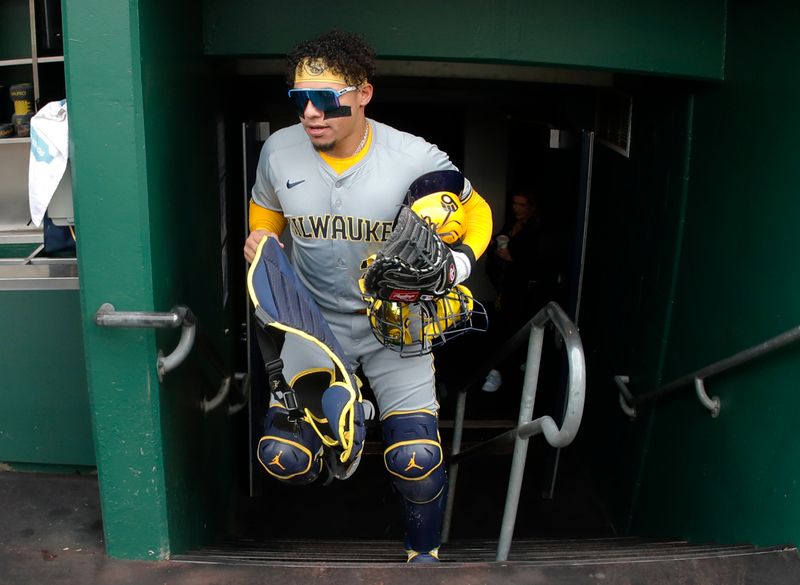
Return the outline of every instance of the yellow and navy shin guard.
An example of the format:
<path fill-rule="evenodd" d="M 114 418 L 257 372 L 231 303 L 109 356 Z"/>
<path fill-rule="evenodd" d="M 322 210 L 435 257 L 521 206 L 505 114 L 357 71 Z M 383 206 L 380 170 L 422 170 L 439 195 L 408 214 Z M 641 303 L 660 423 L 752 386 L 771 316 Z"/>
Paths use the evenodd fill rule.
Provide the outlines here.
<path fill-rule="evenodd" d="M 410 562 L 436 562 L 438 558 L 438 548 L 441 543 L 441 532 L 446 496 L 447 481 L 436 415 L 430 411 L 391 412 L 382 422 L 385 443 L 384 462 L 396 489 L 402 497 L 405 511 L 405 543 Z"/>
<path fill-rule="evenodd" d="M 365 417 L 358 381 L 353 371 L 349 368 L 343 351 L 308 290 L 299 279 L 276 240 L 272 238 L 264 238 L 260 244 L 248 274 L 248 289 L 257 323 L 264 329 L 280 336 L 288 334 L 298 336 L 317 345 L 331 361 L 331 380 L 323 389 L 321 399 L 310 398 L 311 407 L 303 402 L 303 392 L 295 392 L 300 409 L 306 412 L 304 419 L 319 435 L 327 450 L 335 455 L 330 461 L 331 470 L 335 477 L 343 479 L 352 474 L 358 464 L 366 436 Z M 317 423 L 324 420 L 330 432 L 322 433 Z"/>

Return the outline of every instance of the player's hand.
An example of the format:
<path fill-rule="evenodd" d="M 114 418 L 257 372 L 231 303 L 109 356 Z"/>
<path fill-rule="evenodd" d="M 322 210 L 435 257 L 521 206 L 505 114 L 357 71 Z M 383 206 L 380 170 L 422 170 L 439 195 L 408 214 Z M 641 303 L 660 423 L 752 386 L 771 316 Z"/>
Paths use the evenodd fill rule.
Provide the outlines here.
<path fill-rule="evenodd" d="M 272 237 L 278 242 L 282 249 L 284 246 L 279 240 L 277 234 L 266 230 L 255 230 L 251 232 L 246 240 L 244 247 L 244 256 L 248 263 L 251 263 L 255 257 L 260 242 L 266 237 Z"/>
<path fill-rule="evenodd" d="M 511 262 L 512 258 L 508 248 L 499 248 L 495 250 L 496 256 L 507 262 Z"/>

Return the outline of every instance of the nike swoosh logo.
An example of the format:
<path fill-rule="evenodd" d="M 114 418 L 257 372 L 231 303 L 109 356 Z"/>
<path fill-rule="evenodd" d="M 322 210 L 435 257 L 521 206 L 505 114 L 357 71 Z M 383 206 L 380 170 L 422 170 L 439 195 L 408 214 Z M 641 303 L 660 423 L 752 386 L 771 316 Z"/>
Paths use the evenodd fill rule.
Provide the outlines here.
<path fill-rule="evenodd" d="M 306 181 L 305 179 L 294 182 L 289 182 L 291 181 L 287 179 L 286 185 L 287 189 L 291 189 L 296 186 Z"/>

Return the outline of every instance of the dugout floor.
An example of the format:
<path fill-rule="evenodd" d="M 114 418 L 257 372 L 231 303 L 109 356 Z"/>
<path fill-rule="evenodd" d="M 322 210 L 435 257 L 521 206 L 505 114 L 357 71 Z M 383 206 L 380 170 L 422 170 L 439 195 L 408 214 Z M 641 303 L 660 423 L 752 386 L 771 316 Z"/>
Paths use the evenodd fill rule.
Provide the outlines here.
<path fill-rule="evenodd" d="M 800 561 L 793 547 L 758 550 L 747 547 L 688 547 L 680 543 L 640 543 L 617 539 L 549 541 L 531 541 L 527 546 L 537 558 L 501 563 L 489 562 L 476 555 L 473 562 L 456 561 L 436 566 L 408 566 L 371 555 L 371 562 L 358 562 L 351 553 L 345 562 L 331 563 L 315 557 L 326 543 L 305 544 L 303 562 L 291 561 L 294 549 L 283 542 L 283 555 L 271 556 L 243 549 L 228 550 L 226 558 L 184 555 L 184 560 L 155 562 L 111 560 L 104 553 L 97 477 L 0 472 L 0 582 L 4 585 L 169 585 L 264 584 L 307 585 L 310 580 L 324 579 L 328 583 L 392 583 L 398 585 L 550 584 L 573 585 L 596 581 L 613 585 L 683 583 L 690 585 L 721 583 L 788 585 L 800 580 Z M 375 550 L 384 551 L 383 542 L 376 542 Z"/>

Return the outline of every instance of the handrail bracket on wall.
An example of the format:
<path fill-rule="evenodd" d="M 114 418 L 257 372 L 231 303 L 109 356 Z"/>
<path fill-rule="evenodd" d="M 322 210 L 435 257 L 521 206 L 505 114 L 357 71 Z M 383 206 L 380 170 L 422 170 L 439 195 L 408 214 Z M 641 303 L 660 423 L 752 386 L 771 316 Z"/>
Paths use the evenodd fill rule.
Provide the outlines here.
<path fill-rule="evenodd" d="M 720 400 L 717 396 L 709 397 L 704 386 L 704 379 L 697 377 L 694 378 L 694 383 L 696 394 L 702 405 L 706 407 L 711 412 L 711 416 L 714 418 L 718 417 L 721 405 Z"/>
<path fill-rule="evenodd" d="M 132 328 L 174 328 L 181 327 L 181 336 L 174 350 L 166 356 L 159 350 L 157 356 L 157 373 L 159 381 L 163 381 L 164 375 L 178 367 L 188 356 L 193 346 L 196 334 L 196 318 L 188 307 L 178 305 L 169 312 L 117 311 L 112 303 L 103 303 L 95 314 L 95 323 L 100 327 Z"/>
<path fill-rule="evenodd" d="M 712 375 L 716 375 L 747 363 L 796 342 L 800 340 L 800 326 L 796 326 L 776 336 L 675 380 L 654 390 L 634 396 L 627 386 L 630 380 L 628 376 L 614 375 L 614 380 L 619 390 L 619 403 L 622 410 L 632 419 L 636 417 L 638 406 L 646 403 L 653 402 L 663 397 L 689 385 L 693 385 L 697 396 L 703 406 L 711 412 L 712 417 L 716 418 L 720 414 L 721 404 L 720 400 L 717 396 L 709 397 L 705 387 L 705 380 Z"/>

